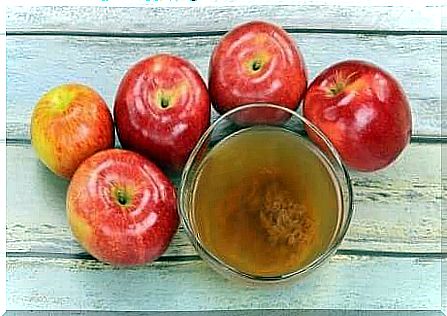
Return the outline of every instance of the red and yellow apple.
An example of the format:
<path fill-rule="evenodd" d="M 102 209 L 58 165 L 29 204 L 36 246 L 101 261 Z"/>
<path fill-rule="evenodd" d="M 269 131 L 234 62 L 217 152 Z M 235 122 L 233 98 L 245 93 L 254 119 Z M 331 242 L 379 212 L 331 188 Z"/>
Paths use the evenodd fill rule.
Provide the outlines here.
<path fill-rule="evenodd" d="M 121 82 L 115 100 L 114 115 L 118 136 L 122 147 L 142 154 L 164 168 L 177 171 L 183 167 L 190 153 L 200 137 L 210 124 L 210 102 L 206 85 L 198 72 L 192 64 L 177 56 L 165 54 L 159 54 L 147 58 L 139 62 L 128 70 Z"/>
<path fill-rule="evenodd" d="M 98 151 L 113 147 L 114 143 L 114 128 L 111 114 L 103 98 L 95 91 L 87 86 L 79 84 L 63 84 L 52 89 L 42 96 L 33 110 L 31 121 L 31 142 L 39 158 L 51 171 L 60 176 L 67 178 L 71 177 L 81 162 Z"/>
<path fill-rule="evenodd" d="M 118 266 L 140 265 L 153 261 L 165 251 L 178 227 L 179 219 L 176 207 L 176 196 L 174 187 L 170 181 L 157 166 L 139 154 L 120 149 L 109 149 L 95 154 L 83 162 L 72 177 L 68 190 L 66 204 L 69 223 L 74 236 L 85 249 L 93 256 L 99 260 Z"/>
<path fill-rule="evenodd" d="M 252 103 L 271 103 L 294 110 L 298 107 L 307 87 L 307 74 L 303 58 L 293 39 L 289 36 L 285 30 L 278 26 L 267 22 L 255 21 L 237 26 L 223 37 L 213 51 L 210 62 L 209 71 L 209 87 L 211 102 L 218 112 L 222 114 L 241 105 Z M 244 111 L 244 121 L 264 121 L 268 118 L 277 116 L 281 119 L 282 113 L 271 109 L 262 110 L 258 108 L 251 111 Z"/>
<path fill-rule="evenodd" d="M 398 81 L 390 74 L 372 63 L 355 60 L 349 60 L 332 65 L 316 77 L 310 85 L 305 98 L 303 108 L 303 115 L 315 125 L 327 136 L 339 153 L 345 164 L 352 169 L 360 171 L 374 171 L 384 168 L 392 163 L 406 147 L 410 140 L 412 128 L 412 121 L 411 112 L 408 100 Z M 312 133 L 309 133 L 311 138 L 318 142 Z"/>

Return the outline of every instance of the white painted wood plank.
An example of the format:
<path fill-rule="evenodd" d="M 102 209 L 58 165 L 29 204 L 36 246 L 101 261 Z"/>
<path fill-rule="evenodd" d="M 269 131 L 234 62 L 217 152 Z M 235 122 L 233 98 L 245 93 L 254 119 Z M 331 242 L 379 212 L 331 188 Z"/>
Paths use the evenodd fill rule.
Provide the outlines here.
<path fill-rule="evenodd" d="M 132 314 L 140 316 L 142 315 L 151 316 L 235 316 L 257 316 L 261 315 L 278 316 L 289 316 L 293 315 L 306 316 L 380 316 L 385 312 L 378 310 L 363 311 L 355 310 L 329 309 L 297 309 L 291 310 L 273 309 L 269 309 L 265 311 L 261 311 L 257 309 L 251 310 L 224 310 L 202 311 L 155 311 L 133 312 Z M 442 311 L 435 311 L 425 310 L 423 311 L 417 311 L 417 316 L 446 316 Z M 397 316 L 405 316 L 412 315 L 411 312 L 403 310 L 398 310 L 394 311 L 386 311 L 386 315 Z M 82 316 L 106 316 L 109 312 L 93 311 L 83 311 Z M 32 316 L 48 316 L 48 311 L 42 310 L 32 311 Z M 23 311 L 9 311 L 5 312 L 7 316 L 23 316 Z M 51 311 L 51 316 L 63 316 L 68 312 L 64 311 Z M 126 316 L 130 313 L 125 311 L 114 312 L 112 313 L 116 316 Z"/>
<path fill-rule="evenodd" d="M 441 259 L 428 259 L 335 255 L 322 267 L 295 284 L 284 287 L 270 287 L 252 288 L 228 281 L 213 271 L 202 261 L 176 262 L 158 262 L 149 266 L 130 269 L 115 269 L 92 260 L 25 258 L 7 258 L 7 309 L 106 310 L 193 310 L 274 308 L 289 309 L 324 309 L 328 308 L 347 309 L 398 309 L 439 310 L 441 306 Z"/>
<path fill-rule="evenodd" d="M 328 309 L 296 309 L 292 310 L 274 309 L 269 309 L 265 311 L 261 311 L 257 309 L 251 310 L 224 310 L 202 311 L 157 311 L 133 312 L 132 314 L 140 316 L 142 315 L 157 316 L 241 316 L 257 316 L 261 315 L 278 316 L 289 316 L 293 315 L 306 316 L 379 316 L 385 314 L 379 310 L 362 311 L 356 310 Z M 440 311 L 420 310 L 416 312 L 418 316 L 445 316 L 445 314 Z M 106 316 L 109 312 L 95 311 L 83 311 L 82 316 Z M 403 310 L 397 310 L 395 311 L 386 311 L 386 315 L 397 316 L 408 316 L 410 312 Z M 32 311 L 32 316 L 48 316 L 48 311 L 42 310 L 38 310 L 36 311 Z M 6 316 L 22 316 L 24 311 L 11 311 L 7 310 Z M 67 311 L 51 311 L 51 316 L 62 316 L 66 315 Z M 114 312 L 112 313 L 116 316 L 127 316 L 128 312 L 124 311 Z"/>
<path fill-rule="evenodd" d="M 439 6 L 427 4 L 422 4 L 415 6 L 409 3 L 405 6 L 393 4 L 382 6 L 359 5 L 355 6 L 339 5 L 314 5 L 309 3 L 297 5 L 282 5 L 252 6 L 168 8 L 148 6 L 144 8 L 96 7 L 8 7 L 6 24 L 8 32 L 31 32 L 35 31 L 78 32 L 131 33 L 140 33 L 144 34 L 182 32 L 206 32 L 225 31 L 237 24 L 256 19 L 272 21 L 287 28 L 302 29 L 329 29 L 352 30 L 391 31 L 439 31 L 441 27 L 441 10 Z"/>
<path fill-rule="evenodd" d="M 372 174 L 353 174 L 355 211 L 350 228 L 341 249 L 357 249 L 377 251 L 428 252 L 441 252 L 441 199 L 447 196 L 446 188 L 441 188 L 441 144 L 412 144 L 397 163 L 386 170 Z M 73 238 L 66 221 L 65 208 L 65 197 L 67 182 L 54 176 L 40 163 L 29 145 L 23 146 L 7 145 L 7 252 L 38 252 L 79 254 L 84 252 Z M 166 254 L 170 256 L 196 254 L 184 231 L 180 228 Z"/>
<path fill-rule="evenodd" d="M 83 82 L 95 88 L 103 95 L 110 106 L 112 106 L 117 87 L 123 75 L 132 64 L 151 54 L 162 52 L 169 52 L 187 58 L 197 65 L 203 76 L 207 77 L 209 59 L 213 48 L 220 36 L 156 38 L 113 38 L 74 36 L 7 36 L 7 137 L 12 138 L 29 138 L 28 130 L 31 112 L 36 102 L 45 91 L 56 85 L 69 81 Z M 293 34 L 303 53 L 309 72 L 310 79 L 332 63 L 349 58 L 365 59 L 377 63 L 392 73 L 401 82 L 411 101 L 414 124 L 414 134 L 425 135 L 441 135 L 441 128 L 447 128 L 447 117 L 441 117 L 441 97 L 440 93 L 441 71 L 441 36 L 374 36 L 343 34 Z M 447 40 L 442 48 L 447 50 Z"/>

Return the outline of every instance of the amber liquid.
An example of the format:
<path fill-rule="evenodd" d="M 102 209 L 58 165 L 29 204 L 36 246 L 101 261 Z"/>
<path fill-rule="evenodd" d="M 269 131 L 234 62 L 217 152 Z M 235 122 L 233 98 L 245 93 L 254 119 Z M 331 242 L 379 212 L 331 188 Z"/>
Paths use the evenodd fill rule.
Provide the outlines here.
<path fill-rule="evenodd" d="M 259 276 L 279 276 L 295 271 L 307 265 L 327 249 L 337 229 L 340 213 L 338 188 L 332 171 L 320 152 L 305 139 L 298 135 L 277 127 L 252 127 L 234 134 L 222 141 L 209 152 L 201 165 L 195 182 L 193 198 L 192 222 L 199 239 L 207 249 L 225 263 L 243 272 Z"/>

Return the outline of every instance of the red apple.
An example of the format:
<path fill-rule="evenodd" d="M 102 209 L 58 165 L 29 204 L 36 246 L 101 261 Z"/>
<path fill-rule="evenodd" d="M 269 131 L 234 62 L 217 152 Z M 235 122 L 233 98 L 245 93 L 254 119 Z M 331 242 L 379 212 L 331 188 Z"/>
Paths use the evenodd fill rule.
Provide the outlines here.
<path fill-rule="evenodd" d="M 323 71 L 310 85 L 305 98 L 303 108 L 303 115 L 320 129 L 329 139 L 338 151 L 347 166 L 358 171 L 373 171 L 384 168 L 393 162 L 408 144 L 411 136 L 412 122 L 410 106 L 406 96 L 398 81 L 387 72 L 373 64 L 362 61 L 350 60 L 335 64 Z"/>
<path fill-rule="evenodd" d="M 72 232 L 81 245 L 92 255 L 99 260 L 115 265 L 121 266 L 140 265 L 153 261 L 165 251 L 178 227 L 179 219 L 176 209 L 176 196 L 174 187 L 169 180 L 160 170 L 157 166 L 138 154 L 123 149 L 110 149 L 98 153 L 84 161 L 75 173 L 69 185 L 67 196 L 67 215 Z"/>
<path fill-rule="evenodd" d="M 198 72 L 191 63 L 179 57 L 166 54 L 160 54 L 142 60 L 128 70 L 121 82 L 115 99 L 114 115 L 118 136 L 122 146 L 140 153 L 151 159 L 159 165 L 172 170 L 178 170 L 182 168 L 195 145 L 200 137 L 210 124 L 210 102 L 206 86 Z"/>
<path fill-rule="evenodd" d="M 52 89 L 42 96 L 34 108 L 31 120 L 31 142 L 39 158 L 51 171 L 60 176 L 67 178 L 71 177 L 81 162 L 98 151 L 113 147 L 114 143 L 114 128 L 111 114 L 105 102 L 97 92 L 87 86 L 79 84 L 63 84 Z"/>
<path fill-rule="evenodd" d="M 293 110 L 297 109 L 304 95 L 307 83 L 306 71 L 302 55 L 293 40 L 284 29 L 274 24 L 258 21 L 254 21 L 238 26 L 225 35 L 214 49 L 210 62 L 209 71 L 209 90 L 212 103 L 218 112 L 222 114 L 238 106 L 251 103 L 271 103 L 289 108 Z M 251 114 L 244 113 L 244 120 L 263 121 L 267 118 L 278 116 L 281 120 L 282 113 L 274 110 L 262 110 L 258 108 L 253 110 Z"/>

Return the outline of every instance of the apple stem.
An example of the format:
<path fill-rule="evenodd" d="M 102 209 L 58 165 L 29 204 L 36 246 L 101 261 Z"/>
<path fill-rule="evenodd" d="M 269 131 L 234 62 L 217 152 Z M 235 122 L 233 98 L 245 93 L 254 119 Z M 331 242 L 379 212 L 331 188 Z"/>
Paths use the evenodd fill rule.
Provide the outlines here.
<path fill-rule="evenodd" d="M 257 70 L 261 69 L 262 65 L 260 61 L 259 60 L 255 60 L 252 64 L 252 70 L 255 71 L 259 71 Z"/>
<path fill-rule="evenodd" d="M 126 203 L 126 201 L 124 197 L 120 196 L 118 199 L 118 200 L 121 205 L 125 205 Z"/>
<path fill-rule="evenodd" d="M 161 97 L 160 104 L 161 107 L 163 108 L 167 108 L 169 105 L 169 100 L 167 98 L 163 97 Z"/>
<path fill-rule="evenodd" d="M 336 82 L 336 84 L 331 87 L 329 89 L 332 95 L 335 96 L 339 94 L 345 87 L 345 83 L 343 82 Z"/>
<path fill-rule="evenodd" d="M 119 204 L 124 205 L 126 205 L 128 201 L 127 197 L 126 196 L 125 192 L 121 191 L 123 190 L 118 190 L 117 192 L 117 196 Z"/>

